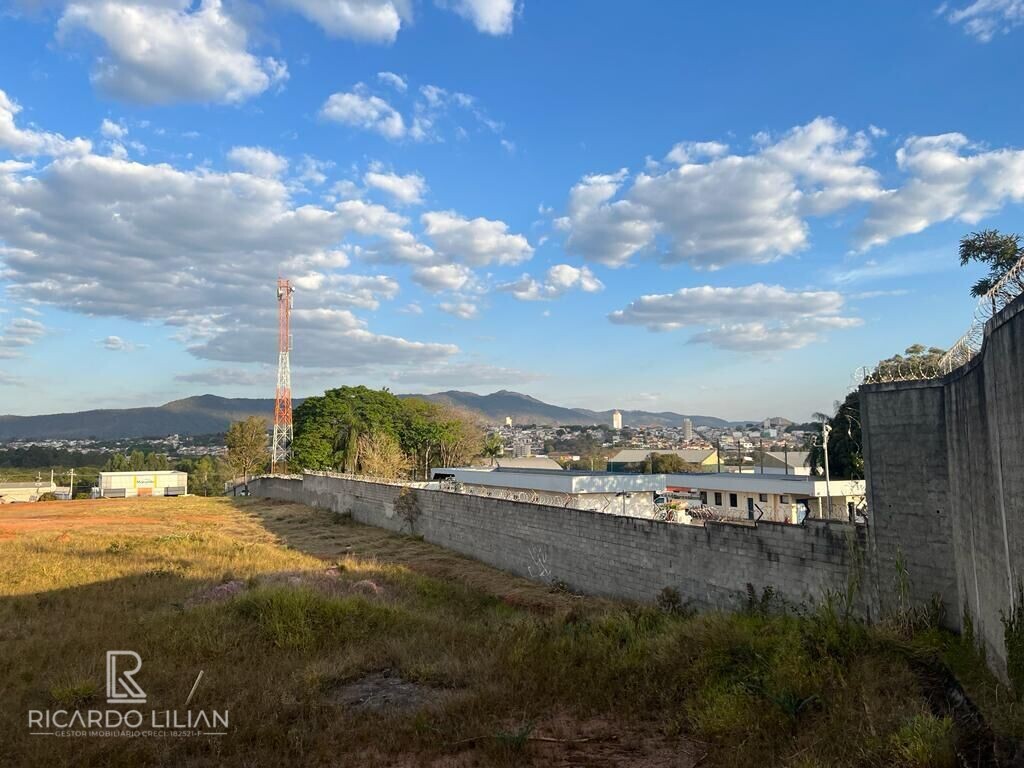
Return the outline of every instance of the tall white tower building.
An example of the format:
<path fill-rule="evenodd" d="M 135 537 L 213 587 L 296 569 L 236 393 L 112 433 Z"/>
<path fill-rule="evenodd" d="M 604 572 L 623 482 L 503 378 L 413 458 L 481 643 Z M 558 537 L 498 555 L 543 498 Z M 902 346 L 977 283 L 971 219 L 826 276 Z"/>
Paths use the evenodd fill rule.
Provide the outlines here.
<path fill-rule="evenodd" d="M 693 427 L 692 420 L 688 418 L 684 418 L 682 422 L 682 436 L 684 441 L 690 441 L 693 437 Z"/>
<path fill-rule="evenodd" d="M 612 414 L 612 425 L 613 429 L 618 430 L 622 430 L 622 415 L 619 410 L 614 410 Z"/>

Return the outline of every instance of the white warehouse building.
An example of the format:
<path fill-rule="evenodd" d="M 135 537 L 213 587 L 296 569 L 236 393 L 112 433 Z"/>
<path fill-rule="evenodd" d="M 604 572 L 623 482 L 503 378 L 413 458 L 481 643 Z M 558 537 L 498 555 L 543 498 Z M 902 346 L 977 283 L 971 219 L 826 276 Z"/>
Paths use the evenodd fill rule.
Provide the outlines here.
<path fill-rule="evenodd" d="M 653 518 L 656 514 L 655 498 L 663 495 L 666 487 L 666 475 L 513 468 L 434 468 L 432 478 L 448 485 L 451 490 L 478 495 L 634 517 Z"/>
<path fill-rule="evenodd" d="M 145 470 L 135 471 L 99 472 L 98 487 L 93 488 L 93 498 L 116 498 L 158 496 L 181 496 L 187 494 L 187 473 L 170 470 L 164 471 Z"/>
<path fill-rule="evenodd" d="M 753 521 L 761 519 L 768 521 L 798 523 L 806 517 L 846 520 L 863 508 L 865 496 L 865 480 L 834 480 L 828 482 L 820 476 L 770 473 L 700 473 L 668 474 L 667 479 L 668 491 L 673 494 L 685 494 L 721 518 Z"/>

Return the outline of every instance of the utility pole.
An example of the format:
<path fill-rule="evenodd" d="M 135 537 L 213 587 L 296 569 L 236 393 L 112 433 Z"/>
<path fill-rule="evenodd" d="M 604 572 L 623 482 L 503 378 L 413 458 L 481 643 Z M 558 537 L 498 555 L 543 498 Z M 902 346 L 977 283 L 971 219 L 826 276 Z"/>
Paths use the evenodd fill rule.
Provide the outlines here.
<path fill-rule="evenodd" d="M 75 472 L 73 466 L 69 471 L 70 478 L 69 483 L 68 501 L 73 500 L 74 496 L 74 478 Z"/>
<path fill-rule="evenodd" d="M 759 439 L 760 461 L 760 468 L 761 474 L 764 474 L 764 458 L 763 437 Z"/>
<path fill-rule="evenodd" d="M 721 446 L 720 437 L 716 439 L 716 456 L 717 472 L 721 474 Z"/>
<path fill-rule="evenodd" d="M 823 445 L 824 463 L 826 486 L 826 492 L 828 499 L 828 513 L 829 519 L 831 519 L 832 505 L 832 499 L 830 491 L 830 479 L 828 455 L 828 443 L 829 435 L 832 428 L 828 423 L 822 425 Z"/>

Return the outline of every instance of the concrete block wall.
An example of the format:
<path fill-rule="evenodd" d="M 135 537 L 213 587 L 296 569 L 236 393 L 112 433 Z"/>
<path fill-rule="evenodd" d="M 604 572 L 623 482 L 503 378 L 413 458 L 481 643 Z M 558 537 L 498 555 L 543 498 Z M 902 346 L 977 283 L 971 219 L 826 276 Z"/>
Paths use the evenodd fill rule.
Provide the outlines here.
<path fill-rule="evenodd" d="M 883 602 L 892 594 L 886 590 L 887 575 L 895 570 L 894 559 L 897 548 L 905 555 L 915 600 L 924 600 L 931 589 L 943 596 L 951 626 L 962 628 L 962 617 L 968 617 L 996 672 L 1005 673 L 1006 653 L 1001 617 L 1013 610 L 1016 592 L 1024 575 L 1024 297 L 1019 297 L 987 323 L 982 350 L 970 363 L 939 380 L 864 386 L 860 392 L 871 531 L 871 570 L 878 580 L 878 593 Z"/>
<path fill-rule="evenodd" d="M 945 606 L 948 625 L 956 630 L 960 613 L 957 583 L 953 569 L 952 516 L 949 500 L 949 478 L 943 388 L 940 382 L 904 382 L 863 388 L 861 394 L 861 417 L 869 514 L 870 576 L 882 613 L 896 611 L 902 603 L 924 605 L 937 594 Z"/>
<path fill-rule="evenodd" d="M 760 590 L 770 585 L 791 602 L 818 602 L 826 590 L 843 591 L 862 562 L 866 544 L 864 529 L 843 523 L 812 522 L 804 526 L 763 523 L 756 526 L 713 523 L 701 527 L 424 489 L 412 489 L 420 514 L 411 527 L 394 506 L 402 487 L 308 473 L 302 480 L 258 479 L 249 484 L 252 493 L 353 515 L 357 521 L 395 531 L 414 532 L 431 542 L 518 575 L 546 582 L 561 581 L 582 592 L 632 600 L 653 601 L 665 586 L 678 589 L 683 599 L 702 609 L 734 609 L 744 600 L 748 582 Z"/>

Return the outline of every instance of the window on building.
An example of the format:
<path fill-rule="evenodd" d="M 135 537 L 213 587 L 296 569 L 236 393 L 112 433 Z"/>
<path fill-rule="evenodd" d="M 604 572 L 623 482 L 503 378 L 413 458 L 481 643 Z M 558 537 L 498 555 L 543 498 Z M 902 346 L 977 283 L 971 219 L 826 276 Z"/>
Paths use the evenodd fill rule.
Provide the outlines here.
<path fill-rule="evenodd" d="M 747 497 L 747 507 L 748 519 L 753 520 L 754 518 L 754 502 L 753 497 Z"/>
<path fill-rule="evenodd" d="M 791 503 L 791 498 L 787 495 L 784 495 L 780 496 L 780 503 L 786 504 Z"/>
<path fill-rule="evenodd" d="M 700 491 L 700 503 L 706 505 L 708 501 L 708 495 L 706 491 Z"/>
<path fill-rule="evenodd" d="M 768 499 L 768 494 L 762 493 L 760 494 L 759 495 L 759 502 L 767 503 Z"/>
<path fill-rule="evenodd" d="M 730 507 L 738 507 L 738 499 L 737 494 L 733 493 L 729 493 L 729 503 Z"/>
<path fill-rule="evenodd" d="M 716 492 L 714 493 L 715 505 L 720 506 L 722 505 L 722 493 L 720 492 Z"/>

